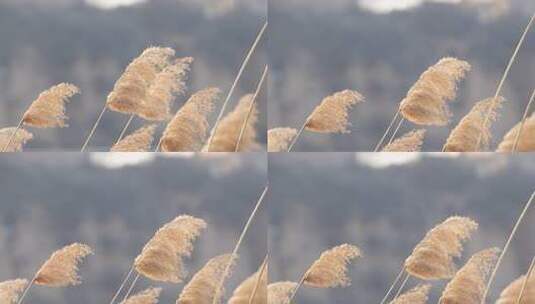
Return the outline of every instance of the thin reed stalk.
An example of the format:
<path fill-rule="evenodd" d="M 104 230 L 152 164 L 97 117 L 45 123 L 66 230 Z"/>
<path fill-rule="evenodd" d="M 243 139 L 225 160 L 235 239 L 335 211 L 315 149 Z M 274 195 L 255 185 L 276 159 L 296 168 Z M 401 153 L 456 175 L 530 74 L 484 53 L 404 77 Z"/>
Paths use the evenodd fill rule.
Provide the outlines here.
<path fill-rule="evenodd" d="M 253 304 L 256 294 L 257 293 L 263 277 L 265 272 L 267 271 L 268 260 L 269 258 L 269 253 L 268 253 L 265 258 L 262 264 L 257 277 L 254 288 L 249 298 L 248 303 L 249 304 Z"/>
<path fill-rule="evenodd" d="M 516 304 L 520 304 L 521 302 L 525 291 L 532 273 L 535 267 L 535 257 L 533 257 L 529 268 L 524 281 L 520 292 L 517 299 Z"/>
<path fill-rule="evenodd" d="M 535 99 L 535 90 L 533 90 L 533 92 L 527 105 L 526 106 L 520 126 L 515 138 L 511 153 L 513 154 L 517 152 L 519 141 L 521 137 L 522 132 L 532 104 Z"/>
<path fill-rule="evenodd" d="M 107 107 L 105 104 L 101 112 L 93 126 L 90 132 L 81 148 L 81 151 L 79 152 L 84 152 L 91 139 L 95 132 L 103 116 L 107 109 Z"/>
<path fill-rule="evenodd" d="M 535 198 L 535 191 L 534 191 L 525 206 L 514 226 L 512 231 L 509 236 L 505 245 L 495 265 L 484 292 L 481 302 L 481 304 L 485 304 L 485 301 L 494 279 L 496 275 L 503 258 L 507 252 L 509 248 L 510 244 L 518 229 L 529 209 L 532 203 Z"/>
<path fill-rule="evenodd" d="M 34 285 L 36 278 L 37 280 L 37 275 L 35 275 L 26 287 L 24 291 L 20 297 L 17 303 L 18 304 L 22 304 L 23 300 L 32 286 Z"/>
<path fill-rule="evenodd" d="M 134 118 L 135 114 L 131 114 L 128 120 L 122 130 L 118 138 L 115 143 L 117 144 L 118 143 L 122 140 L 126 133 L 126 132 Z"/>
<path fill-rule="evenodd" d="M 391 293 L 394 289 L 397 284 L 403 276 L 404 272 L 405 272 L 405 268 L 403 267 L 392 284 L 388 290 L 386 294 L 383 298 L 380 304 L 385 304 L 388 299 Z"/>
<path fill-rule="evenodd" d="M 388 145 L 389 145 L 394 141 L 395 137 L 401 128 L 405 120 L 405 118 L 402 118 L 397 126 L 389 140 Z"/>
<path fill-rule="evenodd" d="M 306 279 L 308 274 L 308 269 L 307 272 L 304 273 L 297 285 L 293 290 L 290 297 L 289 298 L 288 304 L 292 303 L 292 301 L 296 295 L 297 293 L 297 292 L 304 283 Z"/>
<path fill-rule="evenodd" d="M 394 125 L 398 117 L 399 117 L 400 111 L 399 106 L 398 109 L 396 113 L 392 119 L 389 125 L 385 131 L 383 135 L 379 141 L 376 145 L 374 149 L 374 152 L 378 152 L 382 145 L 383 145 L 384 141 Z"/>
<path fill-rule="evenodd" d="M 400 295 L 407 283 L 410 277 L 411 277 L 409 273 L 407 273 L 404 280 L 403 281 L 397 291 L 392 301 L 396 300 Z"/>
<path fill-rule="evenodd" d="M 117 298 L 124 287 L 126 283 L 132 274 L 134 270 L 134 265 L 132 264 L 130 269 L 128 273 L 123 280 L 119 288 L 118 289 L 110 302 L 110 304 L 113 304 Z"/>
<path fill-rule="evenodd" d="M 132 292 L 136 284 L 140 277 L 140 274 L 138 273 L 132 282 L 130 286 L 121 303 L 126 301 Z"/>
<path fill-rule="evenodd" d="M 305 129 L 308 123 L 308 119 L 302 126 L 294 137 L 291 143 L 288 148 L 287 152 L 291 152 L 291 151 L 293 147 L 297 141 L 299 137 Z"/>
<path fill-rule="evenodd" d="M 12 142 L 15 137 L 16 134 L 20 129 L 23 123 L 24 119 L 23 117 L 19 122 L 16 128 L 13 132 L 8 141 L 7 140 L 7 144 L 3 147 L 2 152 L 6 152 Z"/>
<path fill-rule="evenodd" d="M 207 142 L 207 152 L 210 152 L 210 148 L 212 143 L 213 138 L 217 131 L 217 129 L 221 120 L 222 119 L 227 106 L 242 75 L 247 65 L 255 51 L 257 46 L 266 30 L 269 23 L 266 21 L 257 36 L 254 42 L 245 58 L 233 83 L 221 108 L 213 128 L 212 128 L 210 136 Z"/>

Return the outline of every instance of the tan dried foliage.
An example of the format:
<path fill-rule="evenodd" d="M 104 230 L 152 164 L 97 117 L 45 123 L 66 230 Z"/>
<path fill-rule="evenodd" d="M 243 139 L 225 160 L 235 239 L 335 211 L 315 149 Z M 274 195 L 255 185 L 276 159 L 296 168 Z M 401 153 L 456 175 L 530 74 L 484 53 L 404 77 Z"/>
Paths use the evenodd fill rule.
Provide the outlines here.
<path fill-rule="evenodd" d="M 344 287 L 348 286 L 352 283 L 347 273 L 348 269 L 347 268 L 349 263 L 356 258 L 361 256 L 361 252 L 359 248 L 353 245 L 348 244 L 344 244 L 328 250 L 322 253 L 319 259 L 315 261 L 306 273 L 304 284 L 309 286 L 321 288 Z"/>
<path fill-rule="evenodd" d="M 141 55 L 133 60 L 127 67 L 124 72 L 116 82 L 112 91 L 108 96 L 106 104 L 109 109 L 126 114 L 136 114 L 140 115 L 146 108 L 145 104 L 149 88 L 158 75 L 169 63 L 170 58 L 174 56 L 175 52 L 171 48 L 151 47 L 144 51 Z"/>
<path fill-rule="evenodd" d="M 11 141 L 5 152 L 19 152 L 23 150 L 23 146 L 30 140 L 33 139 L 33 134 L 23 129 L 18 129 L 13 127 L 6 128 L 0 129 L 0 149 L 4 149 L 10 139 L 15 131 L 17 132 Z"/>
<path fill-rule="evenodd" d="M 200 91 L 190 97 L 186 103 L 177 113 L 166 128 L 161 139 L 161 150 L 164 152 L 191 152 L 200 150 L 207 137 L 209 126 L 207 116 L 214 110 L 215 104 L 219 98 L 221 91 L 216 88 L 209 88 Z"/>
<path fill-rule="evenodd" d="M 139 112 L 139 116 L 147 120 L 158 121 L 163 121 L 171 118 L 171 106 L 176 97 L 176 96 L 184 94 L 186 90 L 186 81 L 193 60 L 192 56 L 178 59 L 172 64 L 163 69 L 161 72 L 156 75 L 155 79 L 147 89 L 147 95 L 145 100 L 143 109 Z"/>
<path fill-rule="evenodd" d="M 453 259 L 460 257 L 463 249 L 463 242 L 469 239 L 478 226 L 476 222 L 469 218 L 465 217 L 454 216 L 449 218 L 429 231 L 427 233 L 421 242 L 414 248 L 412 253 L 405 261 L 405 268 L 408 273 L 415 277 L 425 280 L 430 280 L 447 279 L 453 277 L 457 268 Z"/>
<path fill-rule="evenodd" d="M 348 113 L 352 106 L 356 104 L 364 101 L 364 97 L 359 92 L 350 90 L 344 90 L 327 97 L 318 105 L 307 119 L 306 125 L 306 129 L 313 132 L 322 133 L 351 133 L 347 128 L 352 125 L 348 121 Z"/>
<path fill-rule="evenodd" d="M 273 283 L 268 285 L 267 289 L 268 297 L 268 304 L 288 304 L 292 293 L 298 284 L 294 282 L 285 281 L 283 282 L 279 282 Z"/>
<path fill-rule="evenodd" d="M 382 152 L 420 152 L 422 146 L 426 131 L 424 128 L 419 130 L 413 130 L 399 138 L 394 141 L 383 148 Z"/>
<path fill-rule="evenodd" d="M 210 148 L 210 152 L 235 152 L 237 143 L 241 130 L 249 111 L 254 95 L 248 94 L 241 98 L 237 106 L 228 114 L 222 119 L 216 132 L 214 135 Z M 241 141 L 239 152 L 247 152 L 257 150 L 259 147 L 256 137 L 256 130 L 255 126 L 258 121 L 258 110 L 255 104 L 249 119 Z"/>
<path fill-rule="evenodd" d="M 389 303 L 392 304 L 423 304 L 427 303 L 429 291 L 431 290 L 431 284 L 421 284 L 401 295 Z"/>
<path fill-rule="evenodd" d="M 483 250 L 473 255 L 468 261 L 455 275 L 445 288 L 439 301 L 439 304 L 480 304 L 483 297 L 490 272 L 497 260 L 500 249 L 498 248 L 492 248 Z"/>
<path fill-rule="evenodd" d="M 535 151 L 535 113 L 533 113 L 525 122 L 521 132 L 516 151 L 521 152 L 531 152 Z M 514 143 L 517 137 L 520 127 L 521 123 L 519 122 L 516 126 L 511 129 L 504 137 L 502 141 L 499 145 L 497 149 L 498 152 L 511 152 L 513 149 Z"/>
<path fill-rule="evenodd" d="M 492 138 L 491 129 L 492 122 L 496 121 L 498 116 L 497 112 L 501 107 L 505 99 L 499 96 L 497 99 L 489 98 L 478 102 L 471 110 L 459 123 L 452 131 L 449 136 L 444 147 L 444 152 L 479 152 L 477 151 L 488 149 Z M 489 119 L 484 119 L 489 112 Z"/>
<path fill-rule="evenodd" d="M 182 282 L 187 273 L 184 269 L 183 260 L 184 257 L 190 257 L 193 250 L 193 243 L 196 239 L 206 227 L 206 223 L 204 220 L 187 215 L 180 215 L 170 222 L 161 227 L 147 243 L 140 254 L 135 260 L 135 268 L 137 272 L 152 280 L 166 282 L 178 283 Z"/>
<path fill-rule="evenodd" d="M 81 278 L 78 274 L 78 266 L 86 256 L 93 254 L 92 249 L 87 245 L 78 243 L 74 243 L 54 252 L 49 259 L 45 262 L 37 273 L 35 279 L 35 284 L 53 287 L 63 287 L 81 284 Z"/>
<path fill-rule="evenodd" d="M 61 83 L 41 93 L 24 114 L 23 119 L 24 124 L 30 126 L 40 128 L 67 127 L 66 121 L 68 118 L 65 113 L 65 104 L 70 101 L 71 97 L 80 92 L 78 88 L 74 85 L 66 83 Z"/>
<path fill-rule="evenodd" d="M 269 130 L 268 131 L 268 152 L 285 152 L 287 151 L 292 140 L 297 134 L 297 130 L 292 128 L 274 128 Z"/>
<path fill-rule="evenodd" d="M 194 275 L 190 282 L 185 286 L 176 303 L 179 304 L 210 304 L 214 303 L 215 291 L 220 281 L 224 279 L 223 277 L 226 268 L 229 262 L 234 265 L 236 257 L 231 254 L 224 254 L 210 259 L 204 267 Z M 215 303 L 220 303 L 224 291 L 220 291 L 218 299 L 215 299 Z M 230 271 L 226 276 L 230 276 Z"/>
<path fill-rule="evenodd" d="M 21 294 L 24 290 L 28 282 L 26 279 L 17 279 L 8 281 L 0 282 L 0 303 L 7 304 L 12 304 L 17 303 Z"/>
<path fill-rule="evenodd" d="M 254 299 L 253 297 L 251 304 L 267 304 L 267 289 L 268 273 L 267 268 L 263 270 L 263 272 L 261 268 L 254 274 L 241 283 L 234 291 L 232 296 L 228 302 L 228 304 L 249 304 L 249 300 L 255 291 Z"/>
<path fill-rule="evenodd" d="M 451 115 L 447 102 L 455 100 L 458 82 L 464 78 L 466 74 L 471 68 L 470 63 L 454 58 L 443 58 L 434 65 L 428 68 L 420 77 L 410 90 L 407 95 L 400 104 L 400 111 L 404 118 L 418 125 L 434 125 L 443 126 L 449 123 Z"/>
<path fill-rule="evenodd" d="M 501 293 L 499 298 L 495 304 L 517 304 L 518 297 L 519 297 L 523 286 L 526 279 L 526 275 L 522 275 L 522 276 L 515 280 L 506 287 Z M 522 295 L 522 299 L 519 304 L 530 304 L 535 303 L 535 275 L 532 273 L 527 283 L 524 291 Z"/>
<path fill-rule="evenodd" d="M 157 126 L 154 124 L 145 126 L 137 130 L 133 133 L 127 136 L 112 147 L 110 151 L 113 152 L 147 152 L 150 148 L 153 141 L 154 134 Z"/>
<path fill-rule="evenodd" d="M 154 304 L 158 303 L 158 301 L 162 288 L 149 288 L 130 297 L 126 300 L 120 303 L 123 304 Z"/>

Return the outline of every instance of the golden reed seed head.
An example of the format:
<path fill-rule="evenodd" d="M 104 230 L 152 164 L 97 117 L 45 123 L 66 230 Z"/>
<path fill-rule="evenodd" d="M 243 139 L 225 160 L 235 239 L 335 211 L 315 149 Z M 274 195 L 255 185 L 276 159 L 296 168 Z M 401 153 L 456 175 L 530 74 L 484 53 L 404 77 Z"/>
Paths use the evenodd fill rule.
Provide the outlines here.
<path fill-rule="evenodd" d="M 25 145 L 27 141 L 33 139 L 33 134 L 23 129 L 15 130 L 18 128 L 12 127 L 0 129 L 0 149 L 3 149 L 7 144 L 13 133 L 13 132 L 17 131 L 11 142 L 5 151 L 6 152 L 19 152 L 23 150 L 23 146 Z"/>
<path fill-rule="evenodd" d="M 427 233 L 421 242 L 414 248 L 412 253 L 405 261 L 405 268 L 408 273 L 415 277 L 425 280 L 430 280 L 447 279 L 453 277 L 456 271 L 456 266 L 452 258 L 460 257 L 463 247 L 463 242 L 469 239 L 478 226 L 476 222 L 466 217 L 453 216 L 449 218 L 429 231 Z"/>
<path fill-rule="evenodd" d="M 351 125 L 348 121 L 348 113 L 352 106 L 356 104 L 364 101 L 364 97 L 357 91 L 345 90 L 327 97 L 317 106 L 307 120 L 306 125 L 306 129 L 313 132 L 322 133 L 351 133 L 347 128 Z"/>
<path fill-rule="evenodd" d="M 166 282 L 178 283 L 182 282 L 187 273 L 184 269 L 182 258 L 191 256 L 193 249 L 193 243 L 196 239 L 206 227 L 206 223 L 204 220 L 187 215 L 181 215 L 176 218 L 159 229 L 144 247 L 142 251 L 135 260 L 134 266 L 137 272 L 152 280 Z"/>
<path fill-rule="evenodd" d="M 477 152 L 481 149 L 485 150 L 489 147 L 492 136 L 491 131 L 491 126 L 492 122 L 496 121 L 498 116 L 497 112 L 501 107 L 505 99 L 499 96 L 498 99 L 490 98 L 478 102 L 471 110 L 459 123 L 452 131 L 449 136 L 444 147 L 444 152 Z M 484 118 L 490 113 L 487 120 Z"/>
<path fill-rule="evenodd" d="M 139 116 L 147 120 L 156 121 L 163 121 L 171 118 L 171 107 L 176 96 L 184 94 L 186 90 L 186 82 L 191 65 L 194 59 L 191 57 L 179 58 L 172 64 L 166 67 L 156 75 L 155 79 L 148 88 L 143 108 L 139 113 Z"/>
<path fill-rule="evenodd" d="M 147 49 L 138 57 L 131 62 L 120 77 L 116 82 L 112 91 L 108 96 L 106 104 L 110 110 L 128 114 L 140 114 L 145 108 L 145 101 L 149 87 L 159 74 L 169 63 L 170 58 L 174 56 L 175 52 L 171 48 L 151 47 Z"/>
<path fill-rule="evenodd" d="M 190 282 L 185 286 L 176 302 L 178 304 L 212 304 L 216 293 L 216 289 L 220 281 L 224 280 L 223 276 L 228 263 L 231 263 L 231 268 L 234 264 L 237 257 L 230 254 L 224 254 L 210 259 L 204 267 L 194 275 Z M 224 291 L 220 291 L 218 299 L 214 302 L 219 304 L 221 301 L 221 297 L 224 293 Z M 226 276 L 230 276 L 230 272 L 229 274 Z"/>
<path fill-rule="evenodd" d="M 76 86 L 66 83 L 61 83 L 41 93 L 24 114 L 23 119 L 24 124 L 30 126 L 38 128 L 67 127 L 66 121 L 68 118 L 65 114 L 65 104 L 70 101 L 71 97 L 80 92 Z"/>
<path fill-rule="evenodd" d="M 426 131 L 424 128 L 419 130 L 413 130 L 399 138 L 394 141 L 383 148 L 382 152 L 420 152 L 422 146 Z"/>
<path fill-rule="evenodd" d="M 236 107 L 222 119 L 216 132 L 214 135 L 210 148 L 210 152 L 234 152 L 241 130 L 249 111 L 254 95 L 248 94 L 241 98 Z M 258 120 L 258 110 L 255 103 L 253 109 L 241 141 L 239 152 L 247 152 L 256 150 L 260 147 L 256 139 L 256 130 L 255 126 Z"/>
<path fill-rule="evenodd" d="M 269 284 L 267 288 L 268 298 L 267 304 L 289 304 L 291 294 L 297 286 L 297 283 L 288 281 L 278 282 Z"/>
<path fill-rule="evenodd" d="M 133 133 L 127 136 L 112 147 L 110 151 L 113 152 L 149 152 L 150 148 L 153 141 L 154 134 L 157 126 L 154 124 L 150 124 L 152 125 L 145 126 L 137 130 Z"/>
<path fill-rule="evenodd" d="M 7 304 L 16 304 L 19 299 L 20 295 L 23 291 L 28 283 L 27 279 L 17 279 L 8 281 L 0 282 L 0 303 Z"/>
<path fill-rule="evenodd" d="M 254 299 L 253 297 L 251 304 L 267 304 L 267 287 L 268 273 L 267 269 L 261 270 L 263 269 L 259 269 L 258 271 L 249 277 L 238 286 L 234 291 L 232 296 L 228 302 L 228 304 L 249 304 L 249 300 L 255 291 Z M 258 287 L 256 286 L 258 281 Z M 260 274 L 262 276 L 259 278 Z"/>
<path fill-rule="evenodd" d="M 161 150 L 164 152 L 192 152 L 200 150 L 206 140 L 209 126 L 207 116 L 214 110 L 215 104 L 220 97 L 221 91 L 216 88 L 209 88 L 200 91 L 191 96 L 184 106 L 178 111 L 174 118 L 170 121 L 165 130 L 161 139 Z"/>
<path fill-rule="evenodd" d="M 518 297 L 519 297 L 523 286 L 526 279 L 526 275 L 522 275 L 507 286 L 501 293 L 499 298 L 495 304 L 517 304 Z M 535 275 L 531 274 L 524 291 L 522 295 L 522 299 L 519 304 L 528 304 L 535 303 Z"/>
<path fill-rule="evenodd" d="M 158 303 L 158 300 L 162 290 L 162 288 L 149 288 L 130 297 L 126 300 L 120 303 L 123 304 L 154 304 Z"/>
<path fill-rule="evenodd" d="M 431 288 L 431 284 L 421 284 L 403 294 L 398 297 L 389 303 L 392 304 L 423 304 L 427 303 L 428 297 L 429 292 Z"/>
<path fill-rule="evenodd" d="M 535 112 L 528 118 L 527 118 L 522 129 L 518 143 L 516 151 L 521 152 L 530 152 L 535 151 Z M 513 149 L 514 143 L 517 137 L 518 133 L 520 129 L 521 121 L 516 126 L 511 129 L 504 137 L 502 141 L 497 148 L 497 152 L 511 152 Z"/>
<path fill-rule="evenodd" d="M 326 251 L 321 254 L 320 258 L 313 263 L 306 273 L 304 284 L 309 286 L 321 288 L 346 287 L 350 285 L 351 281 L 347 274 L 348 269 L 347 268 L 348 264 L 354 259 L 361 256 L 361 252 L 359 248 L 355 246 L 347 244 L 343 244 Z"/>
<path fill-rule="evenodd" d="M 290 143 L 297 133 L 297 130 L 292 128 L 274 128 L 269 130 L 268 131 L 268 152 L 285 152 L 288 150 Z"/>
<path fill-rule="evenodd" d="M 81 283 L 81 279 L 78 273 L 78 266 L 86 256 L 93 254 L 92 249 L 87 245 L 78 243 L 74 243 L 59 250 L 53 253 L 51 257 L 45 262 L 36 274 L 35 284 L 53 287 L 64 287 L 72 285 L 77 285 Z"/>
<path fill-rule="evenodd" d="M 457 86 L 458 82 L 464 78 L 466 74 L 471 68 L 470 63 L 454 58 L 443 58 L 436 64 L 425 71 L 409 91 L 407 95 L 400 104 L 400 112 L 404 118 L 418 125 L 434 125 L 443 126 L 448 124 L 451 116 L 447 102 L 454 100 L 456 96 Z"/>
<path fill-rule="evenodd" d="M 455 275 L 445 288 L 439 301 L 439 304 L 456 304 L 460 303 L 467 304 L 480 304 L 486 288 L 486 282 L 492 268 L 497 260 L 500 249 L 498 248 L 492 248 L 483 250 L 473 255 L 468 261 Z"/>

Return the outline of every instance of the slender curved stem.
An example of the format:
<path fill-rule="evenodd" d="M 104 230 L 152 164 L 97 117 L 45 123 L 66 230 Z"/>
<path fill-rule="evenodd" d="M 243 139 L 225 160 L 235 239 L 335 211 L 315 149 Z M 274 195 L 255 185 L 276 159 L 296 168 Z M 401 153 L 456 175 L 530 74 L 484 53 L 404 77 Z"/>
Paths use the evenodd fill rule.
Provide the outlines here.
<path fill-rule="evenodd" d="M 123 138 L 125 136 L 126 132 L 134 118 L 135 114 L 132 114 L 126 123 L 121 132 L 120 135 L 116 141 L 116 144 L 120 142 Z"/>
<path fill-rule="evenodd" d="M 288 303 L 292 303 L 292 301 L 296 295 L 297 293 L 297 292 L 304 283 L 308 274 L 308 271 L 304 273 L 304 274 L 301 278 L 297 286 L 296 286 L 292 292 L 291 297 L 290 295 Z"/>
<path fill-rule="evenodd" d="M 520 124 L 519 129 L 516 135 L 514 143 L 511 152 L 514 153 L 516 152 L 518 148 L 518 144 L 525 124 L 525 122 L 529 113 L 529 111 L 533 102 L 535 98 L 535 90 L 533 90 L 533 92 L 527 105 L 524 112 L 522 120 Z"/>
<path fill-rule="evenodd" d="M 406 119 L 402 118 L 397 126 L 388 143 L 388 145 L 392 143 L 394 140 L 398 132 L 403 124 L 405 120 Z"/>
<path fill-rule="evenodd" d="M 2 152 L 6 152 L 9 147 L 9 146 L 12 142 L 15 137 L 16 134 L 20 129 L 23 123 L 24 119 L 22 118 L 19 122 L 16 128 L 12 134 L 11 135 L 7 143 L 3 148 Z"/>
<path fill-rule="evenodd" d="M 96 129 L 100 122 L 103 116 L 107 109 L 106 105 L 105 105 L 96 121 L 93 126 L 82 147 L 80 152 L 84 152 L 90 140 L 94 134 L 96 130 Z"/>
<path fill-rule="evenodd" d="M 400 286 L 397 291 L 395 296 L 394 297 L 392 301 L 393 301 L 398 298 L 404 288 L 410 277 L 410 275 L 411 274 L 407 273 L 405 278 Z"/>
<path fill-rule="evenodd" d="M 384 133 L 380 140 L 375 147 L 374 152 L 378 152 L 387 136 L 390 132 L 395 123 L 395 122 L 399 116 L 400 112 L 399 108 L 396 113 L 392 119 L 388 127 Z"/>
<path fill-rule="evenodd" d="M 248 304 L 253 304 L 254 299 L 258 290 L 263 276 L 265 271 L 267 270 L 267 266 L 268 262 L 269 254 L 267 254 L 262 264 L 253 290 L 249 298 Z"/>
<path fill-rule="evenodd" d="M 387 300 L 394 288 L 400 280 L 402 277 L 405 271 L 405 268 L 403 267 L 397 276 L 395 280 L 392 284 L 388 290 L 386 294 L 382 300 L 380 304 L 384 304 Z"/>
<path fill-rule="evenodd" d="M 138 273 L 132 282 L 129 288 L 122 301 L 120 302 L 122 303 L 126 301 L 132 292 L 136 284 L 140 277 L 140 274 Z"/>
<path fill-rule="evenodd" d="M 23 293 L 20 297 L 17 303 L 17 304 L 21 304 L 23 301 L 23 300 L 30 289 L 33 285 L 36 279 L 36 276 L 34 276 L 28 285 L 25 289 Z"/>
<path fill-rule="evenodd" d="M 110 304 L 113 304 L 117 298 L 124 287 L 126 283 L 130 277 L 134 270 L 134 265 L 132 265 L 128 273 L 124 279 L 123 280 L 119 288 L 116 292 L 111 301 L 110 300 Z"/>
<path fill-rule="evenodd" d="M 522 286 L 521 290 L 517 299 L 516 304 L 520 304 L 522 299 L 528 283 L 531 275 L 535 267 L 535 257 L 533 257 L 525 279 Z"/>
<path fill-rule="evenodd" d="M 288 148 L 287 152 L 291 152 L 292 149 L 295 144 L 302 133 L 305 129 L 308 122 L 308 118 L 305 122 L 294 137 L 291 143 Z"/>

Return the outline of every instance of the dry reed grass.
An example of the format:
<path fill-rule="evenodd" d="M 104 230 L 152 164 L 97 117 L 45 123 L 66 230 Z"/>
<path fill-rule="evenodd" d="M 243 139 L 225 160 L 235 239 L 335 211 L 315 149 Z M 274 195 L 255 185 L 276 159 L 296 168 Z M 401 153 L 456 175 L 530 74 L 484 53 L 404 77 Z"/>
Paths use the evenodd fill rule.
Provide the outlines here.
<path fill-rule="evenodd" d="M 449 136 L 443 149 L 444 152 L 476 152 L 481 150 L 479 149 L 488 149 L 492 138 L 491 127 L 492 122 L 496 121 L 498 117 L 497 111 L 500 109 L 504 101 L 504 97 L 495 98 L 488 98 L 477 103 L 471 110 L 459 123 L 452 131 Z M 485 119 L 485 115 L 490 112 L 490 119 Z"/>
<path fill-rule="evenodd" d="M 431 284 L 421 284 L 412 289 L 405 293 L 397 297 L 397 298 L 390 302 L 390 304 L 423 304 L 427 303 L 429 291 L 431 290 Z"/>
<path fill-rule="evenodd" d="M 268 152 L 284 152 L 288 150 L 290 143 L 297 133 L 297 130 L 292 128 L 274 128 L 269 130 L 268 131 Z"/>
<path fill-rule="evenodd" d="M 24 114 L 22 120 L 24 124 L 30 126 L 38 128 L 67 127 L 66 121 L 68 118 L 65 113 L 65 104 L 70 101 L 71 97 L 80 92 L 76 86 L 66 83 L 61 83 L 41 93 Z"/>
<path fill-rule="evenodd" d="M 355 246 L 347 244 L 344 244 L 328 250 L 322 253 L 319 259 L 314 262 L 311 267 L 307 270 L 304 281 L 304 284 L 310 286 L 320 288 L 345 287 L 349 286 L 352 282 L 347 274 L 348 269 L 347 268 L 349 263 L 354 259 L 361 256 L 361 252 L 359 248 Z"/>
<path fill-rule="evenodd" d="M 12 280 L 0 282 L 0 303 L 7 304 L 12 304 L 17 303 L 18 299 L 19 299 L 20 295 L 28 284 L 28 280 L 24 279 L 15 279 L 17 280 Z"/>
<path fill-rule="evenodd" d="M 126 300 L 120 303 L 123 304 L 154 304 L 158 303 L 158 299 L 161 293 L 162 289 L 163 288 L 149 288 L 130 297 Z"/>
<path fill-rule="evenodd" d="M 15 127 L 6 128 L 0 129 L 0 147 L 5 147 L 8 145 L 4 152 L 20 152 L 23 150 L 23 146 L 30 140 L 33 139 L 33 134 L 23 129 L 18 129 Z M 9 141 L 12 136 L 11 142 L 8 144 Z"/>
<path fill-rule="evenodd" d="M 190 257 L 193 250 L 193 243 L 200 234 L 202 230 L 206 228 L 206 224 L 204 220 L 187 215 L 181 215 L 176 218 L 159 229 L 151 239 L 147 243 L 140 254 L 135 260 L 134 265 L 137 272 L 152 280 L 159 281 L 177 283 L 181 283 L 186 275 L 183 265 L 183 257 Z"/>
<path fill-rule="evenodd" d="M 364 101 L 364 97 L 359 92 L 350 90 L 344 90 L 327 97 L 318 105 L 307 119 L 306 122 L 306 130 L 319 133 L 351 133 L 347 128 L 351 125 L 348 121 L 348 113 L 352 106 L 356 104 Z"/>
<path fill-rule="evenodd" d="M 461 303 L 466 304 L 479 304 L 483 297 L 487 281 L 491 270 L 494 264 L 496 263 L 500 249 L 498 248 L 489 248 L 481 251 L 473 255 L 468 261 L 455 275 L 445 288 L 439 301 L 439 304 L 457 304 Z"/>
<path fill-rule="evenodd" d="M 518 140 L 518 144 L 515 151 L 522 152 L 530 152 L 535 151 L 535 113 L 534 113 L 527 119 L 522 127 L 522 131 Z M 497 152 L 511 152 L 521 127 L 521 121 L 516 126 L 511 129 L 504 137 L 502 141 L 497 148 Z"/>
<path fill-rule="evenodd" d="M 447 279 L 453 277 L 457 268 L 453 260 L 456 257 L 460 257 L 463 247 L 463 242 L 469 239 L 473 231 L 477 230 L 478 224 L 469 218 L 455 216 L 449 218 L 429 231 L 427 233 L 421 242 L 414 248 L 412 253 L 405 261 L 405 269 L 412 276 L 425 280 Z"/>
<path fill-rule="evenodd" d="M 495 304 L 527 304 L 535 303 L 535 275 L 532 274 L 529 279 L 523 292 L 522 296 L 522 300 L 518 303 L 517 302 L 526 279 L 526 275 L 523 275 L 515 280 L 506 287 L 501 293 L 499 298 Z"/>
<path fill-rule="evenodd" d="M 457 86 L 458 82 L 464 78 L 466 74 L 471 68 L 469 63 L 455 58 L 442 58 L 435 65 L 428 68 L 420 77 L 410 90 L 405 98 L 401 101 L 399 110 L 404 118 L 418 125 L 434 125 L 443 126 L 449 123 L 451 114 L 447 103 L 456 97 Z"/>
<path fill-rule="evenodd" d="M 86 256 L 93 254 L 92 249 L 87 245 L 78 243 L 74 243 L 54 252 L 48 260 L 44 263 L 35 276 L 34 280 L 35 284 L 54 287 L 64 287 L 73 285 L 77 285 L 81 283 L 81 278 L 78 273 L 78 266 Z"/>
<path fill-rule="evenodd" d="M 292 293 L 298 285 L 297 283 L 288 281 L 278 282 L 269 284 L 267 288 L 268 298 L 268 304 L 288 304 L 290 300 L 290 297 Z"/>
<path fill-rule="evenodd" d="M 261 267 L 258 271 L 249 277 L 238 286 L 234 291 L 232 296 L 228 302 L 228 304 L 263 304 L 267 303 L 267 290 L 268 272 Z M 254 292 L 254 298 L 250 299 L 252 298 Z"/>
<path fill-rule="evenodd" d="M 110 151 L 113 152 L 148 152 L 152 144 L 155 131 L 157 126 L 154 124 L 150 124 L 152 125 L 145 126 L 137 130 L 120 141 L 113 146 Z"/>
<path fill-rule="evenodd" d="M 424 128 L 419 130 L 413 130 L 399 138 L 395 140 L 391 143 L 386 146 L 382 149 L 382 152 L 420 152 L 422 146 L 426 131 Z"/>

